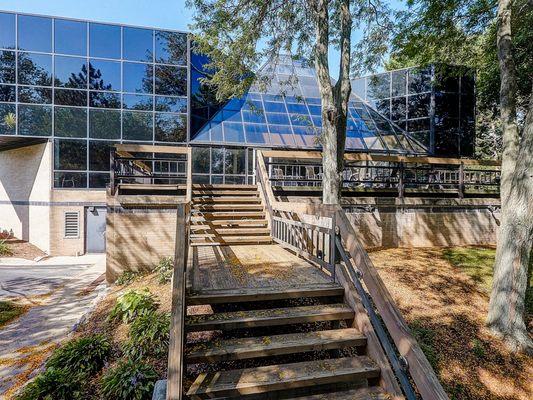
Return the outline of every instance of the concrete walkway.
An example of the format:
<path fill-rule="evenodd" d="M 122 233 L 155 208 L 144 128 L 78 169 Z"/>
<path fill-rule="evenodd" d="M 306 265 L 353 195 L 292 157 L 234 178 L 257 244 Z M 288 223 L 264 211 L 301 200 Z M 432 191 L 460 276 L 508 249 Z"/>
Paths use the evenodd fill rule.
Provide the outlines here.
<path fill-rule="evenodd" d="M 105 255 L 87 255 L 79 257 L 54 257 L 38 262 L 16 259 L 0 258 L 0 300 L 12 299 L 30 306 L 29 311 L 15 321 L 0 329 L 0 398 L 9 398 L 10 389 L 31 376 L 34 369 L 38 368 L 57 344 L 66 338 L 83 316 L 91 310 L 106 286 L 102 275 L 105 271 Z"/>

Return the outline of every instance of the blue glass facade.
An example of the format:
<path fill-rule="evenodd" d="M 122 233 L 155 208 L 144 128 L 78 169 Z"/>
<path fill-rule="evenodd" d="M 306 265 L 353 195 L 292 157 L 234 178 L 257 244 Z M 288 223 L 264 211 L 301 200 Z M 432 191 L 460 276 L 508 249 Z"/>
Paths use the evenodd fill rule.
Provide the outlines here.
<path fill-rule="evenodd" d="M 186 33 L 65 19 L 0 12 L 0 135 L 6 135 L 48 138 L 53 141 L 54 155 L 54 186 L 58 188 L 68 187 L 81 188 L 103 188 L 109 180 L 109 148 L 118 142 L 136 142 L 152 144 L 186 144 L 188 137 L 187 99 L 188 83 L 188 42 Z"/>

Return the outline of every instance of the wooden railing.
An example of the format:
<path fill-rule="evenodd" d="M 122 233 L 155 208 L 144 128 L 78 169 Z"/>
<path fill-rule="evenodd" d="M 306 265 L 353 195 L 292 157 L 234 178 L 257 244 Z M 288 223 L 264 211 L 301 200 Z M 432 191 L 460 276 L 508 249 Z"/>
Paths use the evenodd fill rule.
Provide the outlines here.
<path fill-rule="evenodd" d="M 484 161 L 465 159 L 371 155 L 358 153 L 350 153 L 345 155 L 345 167 L 342 174 L 343 188 L 347 190 L 355 190 L 360 189 L 366 191 L 373 190 L 377 192 L 393 192 L 402 198 L 408 190 L 415 193 L 430 192 L 453 192 L 462 197 L 469 193 L 498 193 L 501 174 L 500 169 L 500 163 L 496 161 Z M 293 187 L 321 187 L 323 172 L 320 153 L 314 152 L 265 151 L 263 155 L 265 159 L 265 167 L 268 172 L 268 179 L 273 185 L 289 189 Z"/>
<path fill-rule="evenodd" d="M 125 184 L 133 185 L 172 186 L 182 186 L 187 192 L 187 201 L 190 200 L 192 177 L 192 170 L 191 166 L 192 160 L 190 147 L 159 146 L 148 145 L 118 144 L 112 152 L 111 150 L 110 169 L 111 176 L 110 185 L 111 193 L 114 194 L 118 185 Z"/>
<path fill-rule="evenodd" d="M 358 239 L 355 231 L 341 207 L 312 203 L 278 202 L 270 185 L 268 171 L 264 155 L 260 150 L 257 154 L 257 164 L 256 168 L 261 195 L 267 203 L 274 226 L 273 236 L 277 242 L 319 265 L 328 264 L 327 269 L 332 272 L 332 278 L 344 286 L 347 300 L 356 312 L 355 324 L 367 337 L 369 354 L 378 364 L 382 371 L 380 384 L 395 400 L 405 396 L 409 400 L 417 398 L 415 391 L 425 400 L 444 400 L 448 398 L 435 373 L 410 330 L 395 303 L 364 248 Z M 329 246 L 321 246 L 322 250 L 327 253 L 320 257 L 308 249 L 310 231 L 321 232 L 328 236 Z M 320 223 L 301 222 L 313 218 L 320 218 Z M 278 233 L 280 228 L 275 223 L 283 224 L 281 240 Z"/>
<path fill-rule="evenodd" d="M 190 203 L 179 203 L 177 209 L 176 233 L 174 267 L 172 282 L 172 306 L 171 315 L 170 338 L 168 358 L 167 391 L 167 400 L 181 400 L 183 397 L 183 377 L 185 372 L 184 359 L 184 348 L 186 337 L 185 328 L 186 306 L 186 277 L 188 258 L 189 241 L 190 207 Z"/>

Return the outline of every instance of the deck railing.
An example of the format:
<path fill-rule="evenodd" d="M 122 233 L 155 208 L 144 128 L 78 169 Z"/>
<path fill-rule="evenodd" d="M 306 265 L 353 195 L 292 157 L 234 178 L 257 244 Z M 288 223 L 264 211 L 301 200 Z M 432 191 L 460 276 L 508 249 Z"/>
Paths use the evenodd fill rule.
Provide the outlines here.
<path fill-rule="evenodd" d="M 409 400 L 420 398 L 424 400 L 444 400 L 448 398 L 434 371 L 408 327 L 400 312 L 364 248 L 357 238 L 355 231 L 341 207 L 312 203 L 304 203 L 282 202 L 277 200 L 270 185 L 265 158 L 262 152 L 258 152 L 256 169 L 261 195 L 267 203 L 273 226 L 273 237 L 277 242 L 300 255 L 328 270 L 332 279 L 342 284 L 345 288 L 346 298 L 356 313 L 355 324 L 368 337 L 368 354 L 375 359 L 382 371 L 380 385 L 396 399 L 404 396 Z M 318 233 L 323 233 L 323 241 L 309 240 Z M 318 253 L 318 249 L 325 253 L 318 257 Z"/>
<path fill-rule="evenodd" d="M 386 156 L 374 156 L 366 154 L 356 154 L 352 153 L 345 156 L 345 165 L 342 175 L 344 189 L 384 192 L 391 192 L 403 197 L 408 190 L 416 193 L 427 192 L 452 192 L 461 197 L 468 193 L 498 193 L 501 174 L 498 162 L 466 159 L 455 159 L 422 157 Z M 272 185 L 288 189 L 295 188 L 320 188 L 323 177 L 323 171 L 320 154 L 315 152 L 301 152 L 267 151 L 264 154 L 268 178 Z"/>
<path fill-rule="evenodd" d="M 110 185 L 111 193 L 114 194 L 118 186 L 122 184 L 136 185 L 169 186 L 180 186 L 187 188 L 191 181 L 191 148 L 168 146 L 136 145 L 128 145 L 120 144 L 111 152 L 110 166 L 111 178 Z"/>
<path fill-rule="evenodd" d="M 170 334 L 168 361 L 167 386 L 167 400 L 181 400 L 183 397 L 183 377 L 185 372 L 184 359 L 184 350 L 186 337 L 185 328 L 186 306 L 186 276 L 188 260 L 189 238 L 190 210 L 190 203 L 178 203 L 177 212 L 174 268 L 172 282 L 172 304 Z"/>

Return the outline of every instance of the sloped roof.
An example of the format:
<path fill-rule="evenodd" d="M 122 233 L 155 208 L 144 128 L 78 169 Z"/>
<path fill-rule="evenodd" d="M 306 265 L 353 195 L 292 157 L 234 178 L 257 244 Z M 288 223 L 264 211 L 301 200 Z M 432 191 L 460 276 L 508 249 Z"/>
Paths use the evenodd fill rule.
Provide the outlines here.
<path fill-rule="evenodd" d="M 209 121 L 205 123 L 191 139 L 193 143 L 228 145 L 241 145 L 312 149 L 320 147 L 319 138 L 321 130 L 321 104 L 318 84 L 314 68 L 301 61 L 294 60 L 288 56 L 283 56 L 277 60 L 266 63 L 257 74 L 255 82 L 243 98 L 230 100 L 220 108 Z M 416 154 L 427 153 L 427 149 L 353 93 L 349 105 L 346 146 L 346 150 L 359 151 Z"/>

